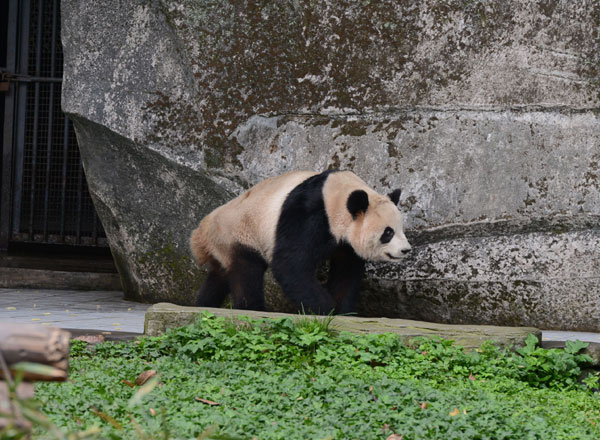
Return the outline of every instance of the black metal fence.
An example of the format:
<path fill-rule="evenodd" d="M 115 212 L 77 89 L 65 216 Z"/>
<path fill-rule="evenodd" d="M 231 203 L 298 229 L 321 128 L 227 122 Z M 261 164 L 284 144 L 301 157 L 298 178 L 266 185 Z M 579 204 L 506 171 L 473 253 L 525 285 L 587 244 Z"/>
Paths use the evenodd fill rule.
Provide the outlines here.
<path fill-rule="evenodd" d="M 6 62 L 3 81 L 5 103 L 0 218 L 0 248 L 6 248 L 10 242 L 27 242 L 107 246 L 105 235 L 88 191 L 74 130 L 67 116 L 62 113 L 60 104 L 63 66 L 62 47 L 60 41 L 60 0 L 11 0 L 9 4 Z"/>

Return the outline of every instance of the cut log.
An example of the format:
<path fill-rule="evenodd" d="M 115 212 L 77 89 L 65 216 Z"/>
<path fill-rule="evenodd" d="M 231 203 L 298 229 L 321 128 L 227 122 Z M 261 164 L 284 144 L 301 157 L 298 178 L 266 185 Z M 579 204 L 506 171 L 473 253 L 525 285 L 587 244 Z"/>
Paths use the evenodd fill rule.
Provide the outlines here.
<path fill-rule="evenodd" d="M 52 367 L 52 370 L 48 370 L 48 374 L 30 373 L 26 371 L 23 380 L 65 381 L 67 377 L 70 333 L 61 329 L 50 327 L 44 327 L 26 324 L 0 324 L 0 353 L 9 367 L 20 362 L 38 363 Z M 0 369 L 0 378 L 4 376 L 2 369 Z"/>

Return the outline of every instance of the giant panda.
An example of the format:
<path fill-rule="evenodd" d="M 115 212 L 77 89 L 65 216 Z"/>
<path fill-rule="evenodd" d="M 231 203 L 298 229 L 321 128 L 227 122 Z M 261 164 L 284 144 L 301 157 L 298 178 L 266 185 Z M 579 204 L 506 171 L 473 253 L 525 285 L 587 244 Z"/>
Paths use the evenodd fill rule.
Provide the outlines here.
<path fill-rule="evenodd" d="M 403 231 L 403 218 L 397 206 L 400 195 L 399 188 L 387 196 L 379 195 L 357 176 L 350 171 L 328 171 L 320 173 L 308 171 L 293 171 L 261 182 L 236 198 L 209 213 L 192 233 L 190 240 L 191 250 L 199 265 L 210 264 L 208 275 L 198 294 L 197 306 L 219 307 L 230 292 L 233 307 L 239 309 L 264 310 L 263 278 L 265 271 L 270 264 L 274 276 L 286 296 L 305 312 L 320 314 L 354 312 L 359 294 L 360 282 L 364 273 L 365 260 L 378 261 L 398 261 L 412 249 Z M 329 260 L 328 280 L 325 288 L 317 281 L 316 272 L 325 260 Z"/>

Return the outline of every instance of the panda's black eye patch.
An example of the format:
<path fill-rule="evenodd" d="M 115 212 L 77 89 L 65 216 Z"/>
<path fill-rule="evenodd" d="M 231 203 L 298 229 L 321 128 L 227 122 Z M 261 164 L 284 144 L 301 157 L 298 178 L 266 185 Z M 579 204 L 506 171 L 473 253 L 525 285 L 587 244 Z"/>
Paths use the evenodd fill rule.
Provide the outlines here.
<path fill-rule="evenodd" d="M 393 229 L 387 226 L 380 238 L 381 243 L 384 244 L 389 243 L 394 236 L 395 233 Z"/>

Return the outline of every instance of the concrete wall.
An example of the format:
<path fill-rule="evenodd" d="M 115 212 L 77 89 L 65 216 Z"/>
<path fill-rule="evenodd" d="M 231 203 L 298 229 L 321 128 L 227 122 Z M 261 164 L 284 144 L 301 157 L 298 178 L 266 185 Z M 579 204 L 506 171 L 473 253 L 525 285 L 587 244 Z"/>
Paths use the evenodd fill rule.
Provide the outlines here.
<path fill-rule="evenodd" d="M 416 246 L 412 257 L 402 264 L 371 265 L 360 313 L 445 322 L 526 325 L 587 330 L 600 330 L 600 37 L 600 9 L 595 1 L 322 1 L 280 1 L 267 3 L 199 0 L 129 1 L 115 8 L 112 1 L 63 0 L 62 6 L 65 71 L 63 106 L 75 121 L 90 187 L 130 297 L 147 301 L 168 300 L 189 304 L 203 275 L 194 267 L 187 250 L 187 236 L 196 223 L 214 207 L 258 181 L 291 169 L 350 168 L 381 192 L 400 186 L 410 239 Z M 274 307 L 283 307 L 269 288 L 269 300 Z"/>

